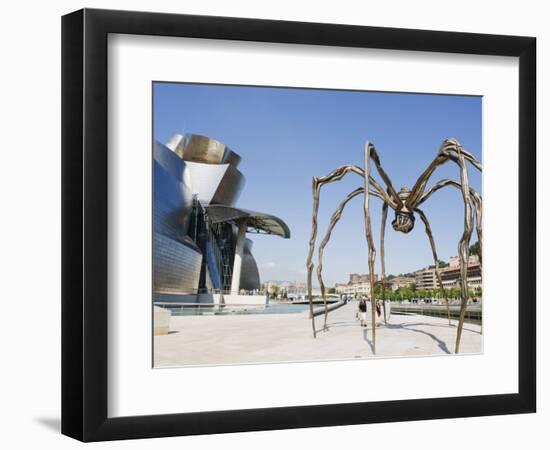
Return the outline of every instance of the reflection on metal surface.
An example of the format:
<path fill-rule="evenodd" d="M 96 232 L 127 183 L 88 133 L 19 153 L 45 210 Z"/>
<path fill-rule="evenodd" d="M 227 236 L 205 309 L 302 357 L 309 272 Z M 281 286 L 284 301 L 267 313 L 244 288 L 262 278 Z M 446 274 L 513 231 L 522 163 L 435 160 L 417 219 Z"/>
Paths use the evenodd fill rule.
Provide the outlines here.
<path fill-rule="evenodd" d="M 166 144 L 166 148 L 167 147 L 178 156 L 182 154 L 185 144 L 186 140 L 184 136 L 180 134 L 174 134 L 169 140 Z"/>
<path fill-rule="evenodd" d="M 213 139 L 204 136 L 196 135 L 192 135 L 187 138 L 185 146 L 178 155 L 184 160 L 189 161 L 213 164 L 220 164 L 224 163 L 224 157 L 226 148 L 225 144 Z"/>
<path fill-rule="evenodd" d="M 203 204 L 217 203 L 230 205 L 236 202 L 244 186 L 245 181 L 244 177 L 238 169 L 228 164 L 219 164 L 215 165 L 192 162 L 186 162 L 186 170 L 189 174 L 193 192 Z"/>
<path fill-rule="evenodd" d="M 153 238 L 153 291 L 159 293 L 181 294 L 182 295 L 195 293 L 198 285 L 201 267 L 202 256 L 194 244 L 190 240 L 186 243 L 182 243 L 158 233 L 154 233 Z"/>
<path fill-rule="evenodd" d="M 233 276 L 235 269 L 238 224 L 245 230 L 277 235 L 286 238 L 290 237 L 288 226 L 279 218 L 263 213 L 235 208 L 234 205 L 244 185 L 244 176 L 237 168 L 241 157 L 221 142 L 203 135 L 173 135 L 166 145 L 155 142 L 153 148 L 153 259 L 153 284 L 154 298 L 164 295 L 198 295 L 207 292 L 229 293 L 230 289 L 252 291 L 260 289 L 260 279 L 257 264 L 251 252 L 252 242 L 242 236 L 240 242 L 237 281 Z"/>
<path fill-rule="evenodd" d="M 194 134 L 185 136 L 177 134 L 172 137 L 167 145 L 174 152 L 182 159 L 186 161 L 208 164 L 230 164 L 236 167 L 239 163 L 241 158 L 223 143 L 214 139 L 204 136 Z"/>
<path fill-rule="evenodd" d="M 252 291 L 260 288 L 260 280 L 259 271 L 255 260 L 251 252 L 253 243 L 250 239 L 246 239 L 244 249 L 241 274 L 240 281 L 240 288 L 248 291 Z"/>
<path fill-rule="evenodd" d="M 153 171 L 154 187 L 153 200 L 154 204 L 153 215 L 153 227 L 155 232 L 161 233 L 174 239 L 181 239 L 187 236 L 189 222 L 192 203 L 192 194 L 187 185 L 175 178 L 171 176 L 154 160 Z"/>
<path fill-rule="evenodd" d="M 236 222 L 245 218 L 249 229 L 268 234 L 273 234 L 282 237 L 286 239 L 290 238 L 290 230 L 283 220 L 275 216 L 264 213 L 237 208 L 223 205 L 211 205 L 206 207 L 210 219 L 213 223 L 228 222 Z"/>
<path fill-rule="evenodd" d="M 226 148 L 226 153 L 224 157 L 224 162 L 233 166 L 236 167 L 238 166 L 241 160 L 241 159 L 240 155 L 239 155 L 228 148 Z"/>

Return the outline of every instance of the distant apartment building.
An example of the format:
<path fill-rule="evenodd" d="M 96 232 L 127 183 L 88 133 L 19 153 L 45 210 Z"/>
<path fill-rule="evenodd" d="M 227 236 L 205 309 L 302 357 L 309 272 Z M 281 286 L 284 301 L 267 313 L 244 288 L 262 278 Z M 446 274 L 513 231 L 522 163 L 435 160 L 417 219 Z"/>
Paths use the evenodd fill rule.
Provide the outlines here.
<path fill-rule="evenodd" d="M 297 296 L 304 295 L 307 291 L 307 287 L 305 283 L 300 282 L 296 280 L 297 281 L 291 282 L 290 282 L 286 288 L 289 295 Z"/>
<path fill-rule="evenodd" d="M 380 280 L 376 281 L 375 284 L 375 288 L 382 287 L 383 284 L 385 288 L 386 293 L 387 292 L 393 289 L 393 284 L 391 280 L 384 280 L 383 282 L 381 278 Z"/>
<path fill-rule="evenodd" d="M 450 265 L 440 270 L 443 287 L 447 289 L 450 288 L 456 288 L 460 287 L 460 262 L 458 256 L 450 257 L 449 264 Z M 482 283 L 481 265 L 479 259 L 476 255 L 471 255 L 468 262 L 467 279 L 468 288 L 473 289 L 481 287 Z"/>
<path fill-rule="evenodd" d="M 370 281 L 369 274 L 362 274 L 354 273 L 349 275 L 349 282 L 347 283 L 356 284 Z M 377 276 L 375 273 L 375 281 L 377 280 Z"/>
<path fill-rule="evenodd" d="M 459 267 L 460 265 L 460 260 L 458 256 L 453 256 L 449 258 L 449 266 L 447 267 Z M 479 257 L 476 255 L 470 255 L 469 258 L 468 265 L 474 265 L 479 264 Z"/>
<path fill-rule="evenodd" d="M 295 281 L 269 280 L 264 283 L 264 290 L 269 293 L 277 292 L 278 298 L 286 298 L 290 300 L 302 300 L 307 299 L 307 285 L 304 283 L 297 280 Z M 312 296 L 318 296 L 322 294 L 319 287 L 312 287 Z"/>
<path fill-rule="evenodd" d="M 361 274 L 353 273 L 355 274 L 350 274 L 348 283 L 338 283 L 335 285 L 336 293 L 348 296 L 356 297 L 363 296 L 370 296 L 371 292 L 370 287 L 370 281 L 369 274 Z M 375 273 L 374 277 L 376 282 L 378 280 L 378 276 Z"/>
<path fill-rule="evenodd" d="M 440 269 L 443 287 L 447 289 L 460 287 L 460 262 L 458 256 L 454 256 L 449 259 L 449 265 Z M 430 266 L 425 268 L 421 269 L 416 272 L 415 283 L 418 290 L 430 290 L 439 288 L 435 270 L 435 266 Z M 479 259 L 476 255 L 471 255 L 468 262 L 467 281 L 469 288 L 474 289 L 480 287 L 482 283 L 481 266 Z"/>
<path fill-rule="evenodd" d="M 416 283 L 416 278 L 410 277 L 403 277 L 399 276 L 401 277 L 396 277 L 390 280 L 391 286 L 392 291 L 396 292 L 395 291 L 400 288 L 407 288 Z"/>
<path fill-rule="evenodd" d="M 415 272 L 415 280 L 416 288 L 419 290 L 425 289 L 423 290 L 433 289 L 437 288 L 437 279 L 435 270 L 435 266 L 429 266 L 419 270 Z"/>
<path fill-rule="evenodd" d="M 348 287 L 348 283 L 336 283 L 335 286 L 335 292 L 338 294 L 346 294 L 346 291 Z"/>

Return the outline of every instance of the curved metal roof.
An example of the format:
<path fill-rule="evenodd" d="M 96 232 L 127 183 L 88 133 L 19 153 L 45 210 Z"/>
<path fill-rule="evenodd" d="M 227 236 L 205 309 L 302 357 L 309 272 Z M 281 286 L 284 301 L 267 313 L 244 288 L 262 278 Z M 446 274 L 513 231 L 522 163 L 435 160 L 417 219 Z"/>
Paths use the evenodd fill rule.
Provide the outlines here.
<path fill-rule="evenodd" d="M 277 235 L 286 239 L 290 237 L 290 230 L 284 221 L 278 217 L 260 212 L 242 209 L 224 205 L 210 205 L 205 208 L 212 223 L 231 222 L 237 222 L 242 219 L 246 219 L 248 228 L 260 233 L 272 234 Z"/>
<path fill-rule="evenodd" d="M 194 134 L 188 134 L 184 136 L 176 134 L 169 141 L 166 145 L 169 148 L 185 161 L 189 161 L 208 164 L 229 164 L 236 167 L 240 164 L 241 157 L 223 143 L 215 139 L 205 136 Z"/>

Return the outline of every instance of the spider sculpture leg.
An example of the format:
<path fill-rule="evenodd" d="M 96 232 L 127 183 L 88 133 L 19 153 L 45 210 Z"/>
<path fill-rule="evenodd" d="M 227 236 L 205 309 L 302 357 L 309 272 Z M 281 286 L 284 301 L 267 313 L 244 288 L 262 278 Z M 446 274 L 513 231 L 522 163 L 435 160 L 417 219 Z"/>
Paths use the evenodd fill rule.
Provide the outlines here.
<path fill-rule="evenodd" d="M 365 177 L 365 171 L 357 166 L 351 165 L 346 165 L 336 169 L 326 176 L 320 177 L 314 177 L 312 181 L 313 202 L 312 221 L 312 227 L 309 244 L 309 250 L 306 264 L 307 268 L 307 286 L 310 311 L 310 316 L 312 320 L 313 337 L 316 337 L 313 309 L 312 286 L 313 258 L 318 227 L 317 218 L 318 214 L 320 190 L 323 185 L 341 180 L 347 173 L 354 173 L 365 179 L 366 185 L 372 185 L 378 195 L 395 208 L 395 201 L 388 197 L 379 184 L 371 176 Z"/>
<path fill-rule="evenodd" d="M 429 222 L 423 211 L 418 208 L 414 209 L 419 215 L 425 226 L 425 231 L 428 237 L 430 244 L 434 261 L 435 267 L 435 271 L 441 295 L 441 296 L 445 298 L 447 313 L 449 327 L 451 325 L 451 321 L 449 305 L 447 296 L 445 294 L 443 287 L 441 276 L 439 269 L 439 263 L 435 243 Z"/>
<path fill-rule="evenodd" d="M 319 283 L 324 304 L 324 329 L 328 328 L 327 327 L 328 309 L 324 282 L 322 276 L 323 263 L 322 265 L 324 249 L 328 243 L 333 229 L 340 219 L 346 205 L 351 199 L 364 192 L 364 187 L 359 187 L 346 196 L 332 215 L 328 228 L 319 246 L 318 253 L 317 278 Z"/>
<path fill-rule="evenodd" d="M 317 276 L 324 302 L 325 310 L 324 328 L 326 329 L 327 325 L 328 309 L 326 301 L 325 287 L 322 275 L 324 250 L 330 239 L 332 231 L 340 219 L 347 204 L 350 200 L 359 195 L 364 193 L 364 187 L 359 187 L 346 196 L 332 215 L 331 219 L 324 236 L 319 246 L 318 255 Z M 374 190 L 369 190 L 371 195 L 373 195 L 379 198 L 383 201 L 385 201 L 384 196 L 376 189 Z"/>
<path fill-rule="evenodd" d="M 385 252 L 384 247 L 385 233 L 385 229 L 387 217 L 388 209 L 388 204 L 384 203 L 382 207 L 381 229 L 380 238 L 380 249 L 381 271 L 381 293 L 383 306 L 384 320 L 385 325 L 387 325 L 386 303 L 385 298 Z"/>
<path fill-rule="evenodd" d="M 368 180 L 370 180 L 371 160 L 374 164 L 379 174 L 386 185 L 389 196 L 385 202 L 394 209 L 401 204 L 401 200 L 398 195 L 393 186 L 390 179 L 383 169 L 379 157 L 373 144 L 367 141 L 364 148 L 365 170 L 365 184 L 364 207 L 365 231 L 368 248 L 369 278 L 370 280 L 371 306 L 372 340 L 373 355 L 376 353 L 376 302 L 374 284 L 374 277 L 376 250 L 374 244 L 370 214 L 369 203 Z"/>
<path fill-rule="evenodd" d="M 406 201 L 406 206 L 412 209 L 416 208 L 424 196 L 424 190 L 428 180 L 437 167 L 449 161 L 453 161 L 459 166 L 461 179 L 459 184 L 464 203 L 464 231 L 459 242 L 458 249 L 460 269 L 461 306 L 455 346 L 455 352 L 459 353 L 460 342 L 468 298 L 467 270 L 469 255 L 469 245 L 471 237 L 473 216 L 472 206 L 476 201 L 476 196 L 472 201 L 472 195 L 469 183 L 466 160 L 480 171 L 482 171 L 482 165 L 473 155 L 465 150 L 456 139 L 446 139 L 440 148 L 437 156 L 424 172 L 419 177 Z M 478 230 L 481 230 L 481 223 L 478 223 Z"/>
<path fill-rule="evenodd" d="M 472 201 L 471 203 L 472 207 L 475 211 L 475 217 L 476 231 L 480 247 L 480 250 L 482 250 L 482 198 L 474 189 L 470 187 L 470 196 Z M 418 204 L 419 205 L 425 201 L 434 193 L 440 189 L 447 186 L 451 186 L 461 191 L 462 189 L 460 183 L 451 179 L 443 179 L 435 184 L 427 191 L 422 195 Z M 480 263 L 482 263 L 482 259 L 481 257 L 482 251 L 480 252 Z"/>
<path fill-rule="evenodd" d="M 312 227 L 311 235 L 309 243 L 309 252 L 306 265 L 307 267 L 307 287 L 310 311 L 310 315 L 312 322 L 313 337 L 316 338 L 316 333 L 313 310 L 312 293 L 312 282 L 313 260 L 314 247 L 317 233 L 317 217 L 319 202 L 320 185 L 317 177 L 314 177 L 312 182 L 313 200 Z"/>
<path fill-rule="evenodd" d="M 479 257 L 480 265 L 482 265 L 482 208 L 481 199 L 479 195 L 474 191 L 472 195 L 473 200 L 474 198 L 473 205 L 475 208 L 475 216 L 476 230 L 479 244 L 480 248 Z"/>
<path fill-rule="evenodd" d="M 464 156 L 459 151 L 458 158 L 460 167 L 461 177 L 461 186 L 464 203 L 464 231 L 458 246 L 459 253 L 460 269 L 461 303 L 459 320 L 455 348 L 455 353 L 459 353 L 461 336 L 466 312 L 468 296 L 467 272 L 469 256 L 469 247 L 472 231 L 472 214 L 470 189 L 467 169 Z"/>
<path fill-rule="evenodd" d="M 480 252 L 479 256 L 480 266 L 482 265 L 482 248 L 483 244 L 482 227 L 482 197 L 474 189 L 470 187 L 471 206 L 474 214 L 473 217 L 475 224 L 477 236 L 480 248 Z M 440 189 L 447 186 L 451 186 L 461 191 L 462 189 L 460 183 L 451 179 L 443 179 L 435 184 L 426 192 L 422 196 L 418 204 L 421 204 L 429 198 L 434 193 Z M 483 332 L 483 320 L 481 326 L 481 332 Z"/>
<path fill-rule="evenodd" d="M 312 221 L 312 229 L 309 244 L 309 250 L 306 264 L 307 268 L 307 287 L 310 310 L 310 314 L 312 321 L 313 337 L 316 338 L 316 333 L 314 320 L 312 294 L 312 285 L 313 257 L 318 227 L 317 220 L 319 205 L 320 188 L 325 184 L 341 180 L 347 173 L 355 173 L 364 178 L 364 171 L 358 167 L 350 165 L 347 166 L 343 166 L 336 169 L 328 175 L 321 177 L 314 177 L 312 181 L 313 202 Z"/>
<path fill-rule="evenodd" d="M 471 154 L 461 147 L 461 146 L 457 140 L 450 138 L 452 139 L 446 139 L 441 146 L 436 157 L 428 167 L 421 175 L 413 187 L 409 196 L 406 201 L 406 205 L 409 209 L 413 209 L 421 203 L 425 187 L 430 177 L 437 168 L 450 160 L 456 163 L 460 168 L 463 163 L 465 166 L 465 159 L 480 171 L 482 171 L 481 163 Z M 462 159 L 462 164 L 459 160 L 460 155 Z"/>
<path fill-rule="evenodd" d="M 376 303 L 374 285 L 374 269 L 376 252 L 374 244 L 370 214 L 369 202 L 370 196 L 368 190 L 368 177 L 370 177 L 370 156 L 372 146 L 368 141 L 365 144 L 364 156 L 365 162 L 365 184 L 364 207 L 365 233 L 368 246 L 368 259 L 371 301 L 371 314 L 372 336 L 372 346 L 373 354 L 376 354 Z"/>

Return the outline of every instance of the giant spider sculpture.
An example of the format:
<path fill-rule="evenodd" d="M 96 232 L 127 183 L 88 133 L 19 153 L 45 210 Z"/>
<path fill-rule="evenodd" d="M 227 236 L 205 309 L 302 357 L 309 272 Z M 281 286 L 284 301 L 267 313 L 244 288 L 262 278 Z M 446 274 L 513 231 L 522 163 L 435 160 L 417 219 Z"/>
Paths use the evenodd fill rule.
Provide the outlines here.
<path fill-rule="evenodd" d="M 467 270 L 469 255 L 469 247 L 474 221 L 480 247 L 482 243 L 482 198 L 469 184 L 467 161 L 481 172 L 483 166 L 474 156 L 463 148 L 457 140 L 451 138 L 445 140 L 439 149 L 437 156 L 420 176 L 411 190 L 403 187 L 398 193 L 394 188 L 389 177 L 382 168 L 379 157 L 373 144 L 369 142 L 365 143 L 364 151 L 365 169 L 352 165 L 341 166 L 326 176 L 312 178 L 313 202 L 312 226 L 307 263 L 307 274 L 308 294 L 313 333 L 316 338 L 315 317 L 313 310 L 312 287 L 313 258 L 318 228 L 317 221 L 321 186 L 341 180 L 347 173 L 355 173 L 364 179 L 364 184 L 347 195 L 332 215 L 328 228 L 319 246 L 318 255 L 317 276 L 324 303 L 324 329 L 326 329 L 328 312 L 325 287 L 322 276 L 322 262 L 324 249 L 336 224 L 340 219 L 345 207 L 350 200 L 359 195 L 364 194 L 364 210 L 365 232 L 368 248 L 368 259 L 371 302 L 372 348 L 376 353 L 376 304 L 374 284 L 375 260 L 376 253 L 371 225 L 370 206 L 370 197 L 374 196 L 382 200 L 382 213 L 380 243 L 381 273 L 381 292 L 385 322 L 386 320 L 384 239 L 388 207 L 395 211 L 395 217 L 391 224 L 395 231 L 408 233 L 413 229 L 415 222 L 415 212 L 421 218 L 430 244 L 435 266 L 435 271 L 441 295 L 446 301 L 448 318 L 450 323 L 449 305 L 443 289 L 435 243 L 428 219 L 419 206 L 434 193 L 444 187 L 449 186 L 460 189 L 464 203 L 464 230 L 458 245 L 460 268 L 460 282 L 461 304 L 456 336 L 455 353 L 459 353 L 460 341 L 468 299 Z M 456 163 L 460 171 L 460 182 L 450 179 L 443 179 L 426 190 L 428 181 L 435 169 L 449 161 Z M 385 190 L 371 175 L 371 165 L 372 161 L 386 186 Z"/>

